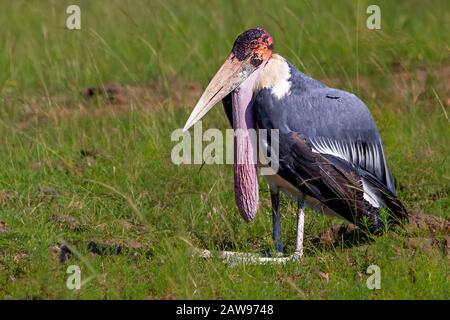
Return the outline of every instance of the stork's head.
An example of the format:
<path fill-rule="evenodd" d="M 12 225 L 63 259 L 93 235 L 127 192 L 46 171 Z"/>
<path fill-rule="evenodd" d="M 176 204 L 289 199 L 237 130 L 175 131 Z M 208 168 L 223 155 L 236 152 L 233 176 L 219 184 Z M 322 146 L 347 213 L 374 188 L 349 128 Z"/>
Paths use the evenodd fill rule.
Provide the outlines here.
<path fill-rule="evenodd" d="M 272 38 L 264 29 L 260 28 L 254 28 L 246 31 L 238 36 L 233 46 L 232 52 L 239 61 L 243 61 L 249 58 L 250 63 L 256 68 L 260 66 L 264 62 L 268 60 L 272 54 L 273 42 Z"/>
<path fill-rule="evenodd" d="M 254 28 L 246 31 L 238 36 L 234 43 L 231 53 L 211 81 L 205 90 L 186 123 L 183 130 L 187 130 L 198 121 L 217 103 L 243 83 L 254 71 L 264 66 L 272 55 L 273 41 L 269 33 L 262 28 Z"/>

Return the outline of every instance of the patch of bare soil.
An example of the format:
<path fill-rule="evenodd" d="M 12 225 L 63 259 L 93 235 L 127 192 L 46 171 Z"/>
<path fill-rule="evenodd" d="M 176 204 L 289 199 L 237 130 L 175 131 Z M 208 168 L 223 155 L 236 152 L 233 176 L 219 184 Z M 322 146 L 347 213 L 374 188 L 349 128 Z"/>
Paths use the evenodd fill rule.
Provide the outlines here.
<path fill-rule="evenodd" d="M 49 97 L 46 96 L 29 100 L 22 108 L 25 110 L 23 119 L 17 126 L 22 129 L 50 120 L 73 119 L 84 117 L 101 117 L 109 115 L 119 115 L 133 111 L 143 114 L 148 114 L 165 110 L 169 106 L 176 108 L 194 104 L 201 94 L 201 89 L 199 85 L 192 81 L 186 81 L 176 78 L 171 78 L 166 81 L 170 87 L 167 88 L 159 83 L 162 81 L 154 81 L 142 86 L 136 86 L 122 85 L 115 83 L 107 83 L 96 86 L 92 86 L 82 89 L 78 97 L 71 97 L 62 95 Z"/>
<path fill-rule="evenodd" d="M 442 252 L 448 256 L 450 263 L 450 221 L 448 218 L 447 220 L 434 216 L 416 212 L 412 212 L 409 217 L 409 223 L 406 228 L 409 237 L 407 240 L 407 248 L 415 251 L 420 250 L 428 254 L 432 254 L 435 252 Z"/>
<path fill-rule="evenodd" d="M 409 221 L 405 229 L 407 233 L 406 238 L 406 248 L 414 250 L 422 250 L 429 255 L 433 252 L 444 251 L 450 257 L 449 251 L 450 247 L 450 220 L 446 220 L 438 217 L 422 213 L 415 212 L 411 212 L 409 216 Z M 319 247 L 338 247 L 342 246 L 347 247 L 364 244 L 373 240 L 352 224 L 344 225 L 333 224 L 330 228 L 325 230 L 311 240 L 313 244 Z M 444 238 L 441 237 L 444 233 Z"/>

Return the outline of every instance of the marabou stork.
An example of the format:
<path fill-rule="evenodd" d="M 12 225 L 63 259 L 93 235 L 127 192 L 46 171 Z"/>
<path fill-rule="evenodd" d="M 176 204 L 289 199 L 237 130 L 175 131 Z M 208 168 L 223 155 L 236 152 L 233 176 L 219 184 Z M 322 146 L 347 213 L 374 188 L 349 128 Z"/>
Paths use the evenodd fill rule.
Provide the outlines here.
<path fill-rule="evenodd" d="M 406 211 L 397 197 L 393 179 L 388 169 L 378 129 L 366 105 L 353 94 L 329 87 L 317 80 L 311 78 L 299 71 L 280 55 L 272 53 L 273 45 L 272 37 L 261 27 L 246 31 L 237 37 L 229 56 L 206 88 L 186 123 L 184 130 L 188 129 L 204 116 L 216 103 L 223 99 L 224 108 L 234 130 L 265 129 L 278 129 L 279 156 L 278 171 L 273 175 L 265 175 L 270 189 L 272 206 L 273 240 L 277 252 L 284 253 L 281 232 L 281 217 L 279 209 L 279 192 L 283 191 L 298 201 L 296 250 L 292 257 L 299 258 L 303 253 L 304 205 L 317 210 L 342 218 L 373 234 L 381 234 L 388 226 L 408 217 Z M 258 207 L 258 192 L 257 165 L 250 163 L 234 163 L 235 199 L 241 215 L 247 223 L 255 217 Z M 270 133 L 264 144 L 268 149 L 272 143 Z M 257 147 L 250 143 L 243 152 L 250 152 Z M 237 140 L 235 136 L 235 158 Z"/>

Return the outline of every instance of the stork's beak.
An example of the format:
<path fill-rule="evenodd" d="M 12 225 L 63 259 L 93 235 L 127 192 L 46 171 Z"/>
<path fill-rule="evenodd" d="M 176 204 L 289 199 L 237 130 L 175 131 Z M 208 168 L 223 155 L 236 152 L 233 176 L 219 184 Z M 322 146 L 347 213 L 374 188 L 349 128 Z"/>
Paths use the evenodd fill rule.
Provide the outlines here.
<path fill-rule="evenodd" d="M 210 82 L 206 89 L 203 93 L 187 121 L 183 129 L 183 133 L 187 130 L 202 118 L 210 109 L 227 95 L 234 90 L 245 80 L 249 77 L 251 73 L 257 69 L 257 68 L 250 63 L 250 57 L 241 61 L 237 59 L 235 55 L 231 53 Z"/>

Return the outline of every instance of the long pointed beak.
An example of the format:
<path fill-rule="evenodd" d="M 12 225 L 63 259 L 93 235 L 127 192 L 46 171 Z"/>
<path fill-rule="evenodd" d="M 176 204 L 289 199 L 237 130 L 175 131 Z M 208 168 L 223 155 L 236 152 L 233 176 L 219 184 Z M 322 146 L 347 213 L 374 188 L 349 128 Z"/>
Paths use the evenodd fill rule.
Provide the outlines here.
<path fill-rule="evenodd" d="M 210 82 L 200 98 L 188 119 L 183 129 L 183 133 L 187 130 L 202 118 L 210 109 L 227 95 L 239 86 L 256 68 L 248 62 L 248 59 L 240 61 L 231 53 Z"/>

